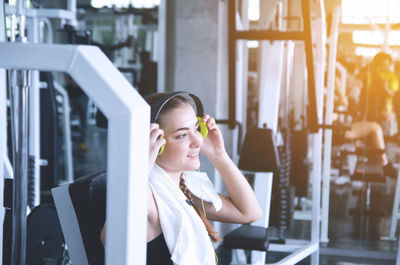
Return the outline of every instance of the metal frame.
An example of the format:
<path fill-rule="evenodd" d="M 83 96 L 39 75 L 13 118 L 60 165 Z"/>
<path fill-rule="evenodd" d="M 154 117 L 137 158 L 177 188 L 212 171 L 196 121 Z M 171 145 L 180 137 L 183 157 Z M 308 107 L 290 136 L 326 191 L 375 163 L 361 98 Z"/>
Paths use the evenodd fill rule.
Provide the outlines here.
<path fill-rule="evenodd" d="M 5 5 L 5 15 L 13 15 L 12 20 L 15 14 L 24 17 L 20 26 L 25 27 L 25 17 L 30 21 L 27 24 L 28 41 L 31 43 L 40 43 L 40 33 L 39 24 L 40 18 L 42 18 L 49 23 L 48 18 L 53 18 L 60 19 L 64 23 L 66 21 L 73 26 L 77 26 L 76 13 L 76 0 L 68 0 L 67 5 L 68 10 L 58 9 L 36 9 L 26 8 L 22 0 L 18 0 L 15 6 Z M 40 157 L 40 88 L 39 71 L 32 71 L 31 78 L 32 83 L 29 94 L 29 157 L 33 158 L 34 168 L 35 185 L 34 200 L 34 205 L 40 204 L 40 166 L 47 161 L 42 161 Z M 12 40 L 14 40 L 14 33 L 12 33 Z M 53 29 L 49 28 L 51 34 Z M 15 32 L 13 28 L 10 31 Z"/>
<path fill-rule="evenodd" d="M 7 153 L 7 129 L 6 131 L 7 123 L 6 98 L 6 90 L 7 86 L 6 77 L 6 72 L 4 69 L 0 69 L 0 229 L 0 264 L 2 264 L 3 256 L 3 225 L 5 213 L 5 209 L 3 206 L 4 178 L 7 177 L 12 176 L 12 171 L 11 167 Z M 6 41 L 5 23 L 5 19 L 4 0 L 0 4 L 0 41 Z"/>
<path fill-rule="evenodd" d="M 304 30 L 300 32 L 287 32 L 271 30 L 237 30 L 235 15 L 236 13 L 236 0 L 229 0 L 228 5 L 228 72 L 229 100 L 229 129 L 235 129 L 236 113 L 236 60 L 236 41 L 240 39 L 251 40 L 301 40 L 305 42 L 305 46 L 308 78 L 308 94 L 310 106 L 308 110 L 308 118 L 310 131 L 314 133 L 318 131 L 319 125 L 317 119 L 317 114 L 316 93 L 314 71 L 313 46 L 311 30 L 310 4 L 310 0 L 302 0 L 302 10 L 304 21 Z"/>
<path fill-rule="evenodd" d="M 146 257 L 147 219 L 147 205 L 143 202 L 143 198 L 147 198 L 148 164 L 148 150 L 150 109 L 148 105 L 129 83 L 98 48 L 89 46 L 0 43 L 0 67 L 10 69 L 28 69 L 67 72 L 98 105 L 109 120 L 107 169 L 108 173 L 107 192 L 107 221 L 106 264 L 120 264 L 124 265 L 133 264 L 145 264 Z M 43 58 L 52 58 L 52 60 L 43 60 Z"/>
<path fill-rule="evenodd" d="M 57 91 L 61 95 L 63 100 L 62 105 L 63 113 L 62 111 L 63 129 L 62 127 L 64 142 L 65 150 L 64 154 L 65 158 L 65 178 L 68 183 L 70 183 L 74 181 L 73 174 L 73 164 L 72 143 L 71 136 L 70 113 L 70 108 L 69 97 L 67 92 L 57 81 L 53 81 L 54 87 Z"/>
<path fill-rule="evenodd" d="M 159 31 L 158 38 L 159 46 L 158 50 L 157 71 L 157 92 L 166 92 L 166 74 L 167 40 L 167 0 L 160 0 L 160 4 L 158 14 L 159 23 L 158 24 L 158 33 Z"/>
<path fill-rule="evenodd" d="M 337 48 L 339 28 L 340 12 L 340 8 L 338 5 L 333 12 L 329 44 L 328 73 L 325 118 L 324 124 L 329 126 L 332 125 L 333 118 L 334 100 L 335 78 Z M 324 143 L 323 151 L 324 149 L 322 176 L 322 190 L 321 213 L 321 228 L 320 241 L 325 243 L 329 242 L 328 234 L 329 216 L 329 206 L 330 188 L 331 158 L 332 136 L 332 129 L 324 129 Z"/>
<path fill-rule="evenodd" d="M 391 220 L 390 228 L 388 237 L 384 237 L 380 238 L 383 240 L 387 240 L 396 241 L 396 231 L 397 223 L 400 218 L 400 213 L 399 209 L 400 201 L 400 178 L 399 180 L 400 174 L 400 168 L 399 168 L 397 177 L 396 182 L 395 194 L 393 204 Z"/>
<path fill-rule="evenodd" d="M 302 0 L 302 7 L 304 22 L 304 32 L 287 32 L 266 30 L 258 31 L 237 31 L 234 18 L 236 12 L 235 1 L 231 0 L 228 7 L 229 33 L 229 86 L 230 90 L 229 99 L 230 105 L 229 112 L 230 128 L 234 128 L 234 122 L 236 118 L 236 110 L 235 106 L 236 98 L 235 70 L 236 54 L 236 40 L 241 39 L 272 40 L 276 41 L 289 40 L 304 40 L 306 57 L 308 90 L 308 98 L 310 106 L 308 114 L 310 132 L 314 132 L 312 145 L 314 166 L 312 174 L 312 222 L 311 241 L 305 243 L 287 244 L 283 245 L 275 244 L 270 244 L 270 251 L 293 252 L 275 264 L 295 264 L 311 254 L 311 264 L 319 264 L 319 228 L 320 206 L 320 194 L 322 146 L 322 130 L 318 127 L 322 120 L 323 95 L 324 61 L 324 52 L 326 40 L 324 39 L 325 27 L 324 21 L 321 20 L 317 21 L 317 32 L 318 38 L 315 50 L 316 56 L 314 60 L 313 51 L 313 43 L 311 33 L 311 20 L 310 13 L 311 9 L 309 0 Z M 259 122 L 261 125 L 268 120 L 268 126 L 274 128 L 274 122 L 273 117 L 277 118 L 278 114 L 274 110 L 280 105 L 275 103 L 265 104 L 265 100 L 274 100 L 275 96 L 266 97 L 267 92 L 261 83 L 260 88 L 260 101 Z M 282 79 L 278 73 L 278 80 L 271 80 L 268 83 L 269 93 L 279 93 Z M 324 19 L 325 15 L 322 1 L 317 1 L 313 8 Z M 269 50 L 269 57 L 279 56 L 279 52 Z M 263 256 L 257 253 L 259 262 L 263 263 Z M 266 64 L 268 59 L 262 56 L 263 64 Z M 264 226 L 269 224 L 265 220 L 261 220 Z M 275 61 L 274 69 L 282 70 L 277 66 Z M 281 54 L 279 58 L 283 59 L 283 45 Z M 317 67 L 317 71 L 314 74 L 314 63 Z M 266 104 L 269 111 L 265 112 Z M 263 207 L 267 210 L 268 203 Z M 266 70 L 270 77 L 273 75 Z M 272 176 L 267 182 L 271 183 Z M 267 191 L 263 192 L 265 197 L 265 193 L 269 191 L 267 186 Z M 279 41 L 274 45 L 280 45 Z M 269 69 L 264 66 L 264 70 Z M 272 105 L 273 110 L 270 109 Z"/>

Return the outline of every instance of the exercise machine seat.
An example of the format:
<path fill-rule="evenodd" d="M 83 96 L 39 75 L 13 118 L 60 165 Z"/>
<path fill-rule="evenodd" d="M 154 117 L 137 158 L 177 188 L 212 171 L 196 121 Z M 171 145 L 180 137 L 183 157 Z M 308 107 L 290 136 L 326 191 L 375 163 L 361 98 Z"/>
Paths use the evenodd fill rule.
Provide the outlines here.
<path fill-rule="evenodd" d="M 223 246 L 228 249 L 241 249 L 250 250 L 267 251 L 269 246 L 268 233 L 268 228 L 257 226 L 243 225 L 229 233 L 224 237 Z"/>
<path fill-rule="evenodd" d="M 381 162 L 376 159 L 367 159 L 369 160 L 365 162 L 363 161 L 357 161 L 356 167 L 354 171 L 354 173 L 351 177 L 352 180 L 357 180 L 369 182 L 385 182 L 386 180 L 384 176 L 383 168 Z"/>
<path fill-rule="evenodd" d="M 92 175 L 80 178 L 73 183 L 52 189 L 52 193 L 55 203 L 65 239 L 70 255 L 72 264 L 93 265 L 104 265 L 104 247 L 100 239 L 102 229 L 105 222 L 106 196 L 106 172 L 101 172 Z"/>
<path fill-rule="evenodd" d="M 254 172 L 279 172 L 280 164 L 280 159 L 273 131 L 270 129 L 265 128 L 252 128 L 247 131 L 244 142 L 239 162 L 239 169 Z M 269 244 L 268 232 L 268 228 L 264 227 L 248 225 L 243 225 L 238 228 L 230 232 L 224 237 L 223 246 L 228 249 L 238 249 L 263 251 L 267 252 Z"/>

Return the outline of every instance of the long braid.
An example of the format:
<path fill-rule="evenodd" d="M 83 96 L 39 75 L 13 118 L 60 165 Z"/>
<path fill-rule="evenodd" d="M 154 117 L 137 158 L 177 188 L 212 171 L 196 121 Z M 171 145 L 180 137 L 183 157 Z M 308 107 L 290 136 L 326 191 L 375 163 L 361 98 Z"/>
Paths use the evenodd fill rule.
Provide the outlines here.
<path fill-rule="evenodd" d="M 219 236 L 218 238 L 217 232 L 214 229 L 212 225 L 208 220 L 193 202 L 193 196 L 189 189 L 187 187 L 183 178 L 181 178 L 180 181 L 180 188 L 183 192 L 189 201 L 192 202 L 192 205 L 196 212 L 199 216 L 203 222 L 208 233 L 211 239 L 215 242 L 219 242 L 222 240 Z"/>

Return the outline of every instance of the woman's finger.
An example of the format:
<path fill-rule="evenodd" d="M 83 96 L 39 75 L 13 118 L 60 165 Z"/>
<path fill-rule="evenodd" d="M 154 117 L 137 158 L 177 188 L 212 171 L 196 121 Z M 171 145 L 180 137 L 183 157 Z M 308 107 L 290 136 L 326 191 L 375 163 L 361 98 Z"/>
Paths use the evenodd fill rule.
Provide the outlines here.
<path fill-rule="evenodd" d="M 153 143 L 164 136 L 164 131 L 161 129 L 156 128 L 152 130 L 151 129 L 150 136 L 150 142 Z"/>
<path fill-rule="evenodd" d="M 207 122 L 209 120 L 210 116 L 208 114 L 204 114 L 202 117 L 202 122 Z"/>

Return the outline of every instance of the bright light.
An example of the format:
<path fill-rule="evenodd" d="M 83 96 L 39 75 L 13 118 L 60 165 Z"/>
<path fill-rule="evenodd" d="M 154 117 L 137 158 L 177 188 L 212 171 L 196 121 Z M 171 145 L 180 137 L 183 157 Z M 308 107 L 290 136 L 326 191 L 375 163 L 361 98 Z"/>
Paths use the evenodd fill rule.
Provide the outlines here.
<path fill-rule="evenodd" d="M 387 23 L 400 23 L 400 0 L 378 0 L 380 1 L 372 0 L 342 0 L 342 23 L 353 24 Z"/>
<path fill-rule="evenodd" d="M 249 0 L 248 17 L 250 21 L 255 21 L 259 20 L 260 16 L 260 0 Z"/>
<path fill-rule="evenodd" d="M 130 4 L 131 5 L 136 8 L 152 8 L 156 6 L 160 5 L 160 0 L 91 0 L 91 6 L 95 8 L 110 7 L 114 6 L 118 8 L 128 8 Z"/>
<path fill-rule="evenodd" d="M 389 34 L 389 45 L 400 45 L 400 31 L 390 31 Z"/>
<path fill-rule="evenodd" d="M 257 41 L 252 40 L 254 41 L 247 41 L 247 47 L 250 48 L 258 48 L 259 46 L 259 42 Z"/>
<path fill-rule="evenodd" d="M 382 45 L 384 42 L 384 37 L 383 32 L 377 31 L 366 31 L 356 30 L 354 31 L 353 32 L 353 42 L 357 44 L 378 45 Z M 391 45 L 400 45 L 400 31 L 390 31 L 389 33 L 388 40 L 388 44 Z"/>
<path fill-rule="evenodd" d="M 108 0 L 91 0 L 91 6 L 95 8 L 101 8 L 105 6 L 107 6 L 108 2 Z"/>
<path fill-rule="evenodd" d="M 382 32 L 378 31 L 366 31 L 357 30 L 353 31 L 353 42 L 357 44 L 365 44 L 378 45 L 382 45 L 384 41 L 384 37 Z"/>
<path fill-rule="evenodd" d="M 381 51 L 381 49 L 377 48 L 371 48 L 361 47 L 357 47 L 355 52 L 356 54 L 356 55 L 370 58 L 374 57 L 377 53 Z"/>

